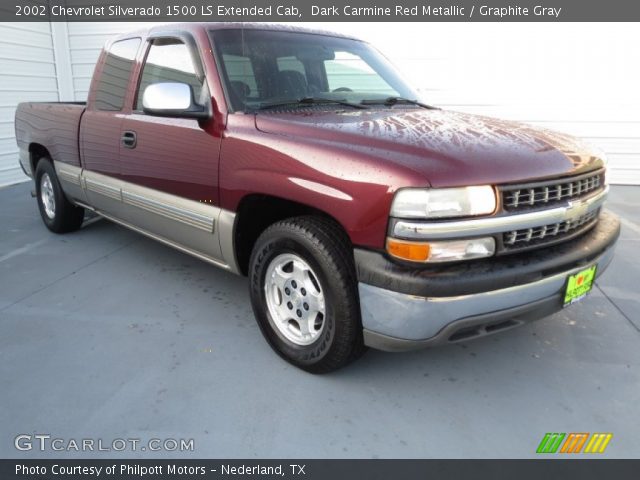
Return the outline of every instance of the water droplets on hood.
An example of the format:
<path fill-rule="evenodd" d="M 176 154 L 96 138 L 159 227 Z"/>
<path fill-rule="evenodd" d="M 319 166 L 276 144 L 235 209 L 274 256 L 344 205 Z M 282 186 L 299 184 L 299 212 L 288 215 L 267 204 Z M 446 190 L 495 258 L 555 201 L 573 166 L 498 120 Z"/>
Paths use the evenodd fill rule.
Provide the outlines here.
<path fill-rule="evenodd" d="M 496 149 L 507 150 L 524 154 L 528 152 L 541 153 L 555 151 L 560 151 L 572 162 L 575 168 L 588 163 L 593 159 L 592 150 L 586 143 L 572 136 L 519 122 L 444 110 L 376 109 L 361 111 L 346 110 L 342 111 L 311 109 L 305 112 L 292 110 L 285 112 L 276 112 L 266 115 L 260 115 L 261 119 L 269 118 L 269 122 L 295 124 L 348 134 L 400 143 L 422 149 L 441 152 L 450 152 L 456 155 L 463 155 L 473 152 L 489 152 Z M 265 125 L 257 118 L 258 129 L 276 133 L 275 125 Z"/>
<path fill-rule="evenodd" d="M 359 126 L 363 133 L 390 136 L 400 140 L 431 149 L 436 149 L 446 144 L 447 148 L 470 149 L 491 149 L 508 141 L 515 148 L 525 148 L 540 152 L 560 150 L 572 159 L 576 167 L 590 159 L 592 155 L 583 153 L 590 149 L 586 144 L 569 135 L 518 122 L 443 110 L 435 111 L 416 110 L 416 111 L 400 112 L 385 116 L 378 116 L 362 121 Z"/>

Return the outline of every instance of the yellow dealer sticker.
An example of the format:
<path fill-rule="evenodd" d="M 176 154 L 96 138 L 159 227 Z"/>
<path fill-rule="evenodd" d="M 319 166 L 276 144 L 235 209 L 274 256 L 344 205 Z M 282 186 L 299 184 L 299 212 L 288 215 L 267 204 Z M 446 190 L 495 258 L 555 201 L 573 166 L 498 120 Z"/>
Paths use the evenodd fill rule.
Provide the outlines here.
<path fill-rule="evenodd" d="M 591 290 L 595 279 L 596 265 L 590 267 L 568 277 L 567 287 L 565 292 L 564 303 L 565 307 L 578 301 L 585 297 Z"/>

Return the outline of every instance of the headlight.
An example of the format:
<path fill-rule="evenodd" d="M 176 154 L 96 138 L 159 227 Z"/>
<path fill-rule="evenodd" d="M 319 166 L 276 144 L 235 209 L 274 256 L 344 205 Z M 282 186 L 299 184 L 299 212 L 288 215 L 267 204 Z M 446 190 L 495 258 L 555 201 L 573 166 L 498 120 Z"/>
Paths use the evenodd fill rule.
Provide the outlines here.
<path fill-rule="evenodd" d="M 605 186 L 609 185 L 610 181 L 610 168 L 609 161 L 605 154 L 603 153 L 602 153 L 600 158 L 601 158 L 604 164 L 604 170 L 605 168 L 604 175 L 604 184 Z"/>
<path fill-rule="evenodd" d="M 610 179 L 610 169 L 609 160 L 606 153 L 600 146 L 592 144 L 588 144 L 593 155 L 601 159 L 604 165 L 604 182 L 605 186 L 609 185 Z"/>
<path fill-rule="evenodd" d="M 408 188 L 399 190 L 394 197 L 391 210 L 391 216 L 399 218 L 420 218 L 424 219 L 484 215 L 493 213 L 496 208 L 496 195 L 492 186 L 474 186 L 458 188 L 440 188 L 426 189 Z"/>

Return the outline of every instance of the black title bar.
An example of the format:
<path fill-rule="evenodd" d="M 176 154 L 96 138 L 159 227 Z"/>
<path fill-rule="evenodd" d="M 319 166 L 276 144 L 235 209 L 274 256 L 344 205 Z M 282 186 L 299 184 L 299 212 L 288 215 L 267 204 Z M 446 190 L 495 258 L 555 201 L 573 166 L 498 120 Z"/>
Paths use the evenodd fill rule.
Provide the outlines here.
<path fill-rule="evenodd" d="M 554 22 L 601 21 L 640 21 L 640 2 L 629 0 L 484 0 L 432 1 L 422 2 L 414 0 L 345 0 L 341 2 L 329 0 L 224 0 L 212 1 L 200 0 L 3 0 L 0 9 L 0 22 L 41 21 L 137 21 L 187 21 L 312 22 L 396 21 L 407 22 L 448 21 L 503 22 L 526 21 Z"/>

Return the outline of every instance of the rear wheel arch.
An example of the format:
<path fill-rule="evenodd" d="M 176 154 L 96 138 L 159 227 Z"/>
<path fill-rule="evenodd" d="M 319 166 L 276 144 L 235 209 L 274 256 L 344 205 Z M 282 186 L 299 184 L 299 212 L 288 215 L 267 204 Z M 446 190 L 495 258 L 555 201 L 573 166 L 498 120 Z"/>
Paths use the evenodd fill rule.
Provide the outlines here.
<path fill-rule="evenodd" d="M 336 224 L 344 232 L 345 238 L 350 239 L 346 229 L 335 217 L 323 211 L 309 205 L 275 196 L 259 194 L 249 194 L 242 199 L 237 208 L 233 236 L 237 264 L 241 273 L 247 276 L 251 253 L 256 242 L 261 233 L 274 223 L 288 218 L 302 216 L 314 216 L 326 219 Z"/>
<path fill-rule="evenodd" d="M 30 156 L 30 164 L 32 175 L 35 180 L 35 174 L 38 162 L 43 159 L 46 159 L 52 162 L 52 158 L 48 150 L 44 145 L 35 142 L 30 144 L 29 145 L 28 149 Z"/>

